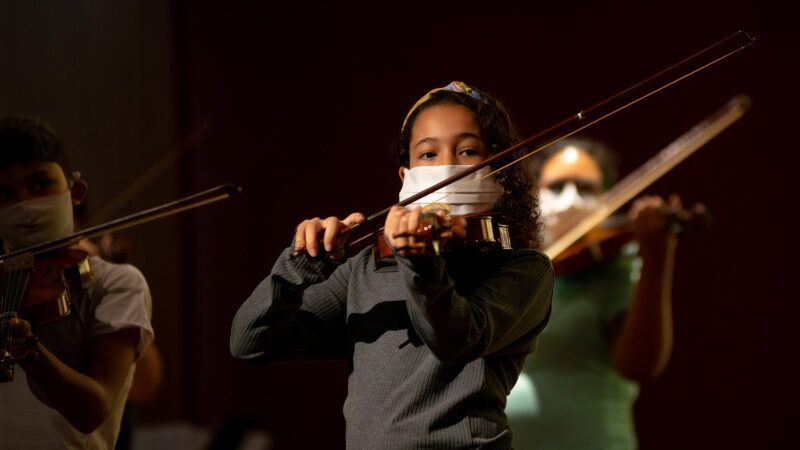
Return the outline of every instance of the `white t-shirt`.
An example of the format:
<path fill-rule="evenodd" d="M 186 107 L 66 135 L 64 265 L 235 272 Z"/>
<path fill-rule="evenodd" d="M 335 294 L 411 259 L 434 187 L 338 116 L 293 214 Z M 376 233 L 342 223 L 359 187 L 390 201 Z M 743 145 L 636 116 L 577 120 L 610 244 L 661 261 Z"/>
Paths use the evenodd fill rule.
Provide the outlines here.
<path fill-rule="evenodd" d="M 152 306 L 149 288 L 141 272 L 131 265 L 110 263 L 97 257 L 89 257 L 93 277 L 89 280 L 83 296 L 73 300 L 72 311 L 68 316 L 37 328 L 35 332 L 44 346 L 66 364 L 85 374 L 89 364 L 90 341 L 95 337 L 128 328 L 139 328 L 140 337 L 135 354 L 137 359 L 153 338 L 153 330 L 150 322 Z M 110 414 L 97 430 L 89 434 L 84 434 L 77 430 L 58 412 L 39 400 L 43 395 L 32 382 L 26 379 L 24 372 L 18 365 L 15 369 L 15 378 L 13 382 L 0 384 L 0 448 L 8 449 L 113 449 L 118 434 L 123 410 L 131 385 L 135 364 L 132 364 Z"/>

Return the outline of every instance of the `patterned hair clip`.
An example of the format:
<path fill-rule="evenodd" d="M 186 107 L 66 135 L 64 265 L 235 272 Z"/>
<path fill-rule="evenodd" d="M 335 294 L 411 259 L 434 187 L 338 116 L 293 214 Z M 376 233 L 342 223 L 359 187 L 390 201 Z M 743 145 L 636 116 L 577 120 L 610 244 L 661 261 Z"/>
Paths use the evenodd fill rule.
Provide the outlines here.
<path fill-rule="evenodd" d="M 448 91 L 460 93 L 467 95 L 479 101 L 483 102 L 485 101 L 482 95 L 478 89 L 472 87 L 461 81 L 454 81 L 444 87 L 436 88 L 430 91 L 422 97 L 415 103 L 407 114 L 401 128 L 401 132 L 405 127 L 409 118 L 412 114 L 420 106 L 429 100 L 434 93 L 441 91 Z"/>

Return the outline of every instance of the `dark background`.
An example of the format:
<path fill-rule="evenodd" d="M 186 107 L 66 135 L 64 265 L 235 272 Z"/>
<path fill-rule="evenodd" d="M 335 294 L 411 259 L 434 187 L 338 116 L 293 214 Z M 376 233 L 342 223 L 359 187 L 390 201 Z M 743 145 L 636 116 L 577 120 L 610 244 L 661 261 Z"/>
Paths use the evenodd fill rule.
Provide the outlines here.
<path fill-rule="evenodd" d="M 268 271 L 298 222 L 307 217 L 376 211 L 394 202 L 400 185 L 389 148 L 410 105 L 427 90 L 459 79 L 499 96 L 525 136 L 581 110 L 737 30 L 746 29 L 759 39 L 753 47 L 592 128 L 589 133 L 614 145 L 622 155 L 625 174 L 735 95 L 744 92 L 754 99 L 751 112 L 647 190 L 656 194 L 679 193 L 686 202 L 703 201 L 716 218 L 711 231 L 687 237 L 679 249 L 674 290 L 675 354 L 662 378 L 644 387 L 635 410 L 642 449 L 785 448 L 798 439 L 791 420 L 798 400 L 795 273 L 792 211 L 797 192 L 796 153 L 797 33 L 790 26 L 791 13 L 762 2 L 598 2 L 594 4 L 471 5 L 324 6 L 178 0 L 174 1 L 0 2 L 0 114 L 25 112 L 48 118 L 61 134 L 92 188 L 90 212 L 107 203 L 127 186 L 136 185 L 136 193 L 116 208 L 115 216 L 230 181 L 244 187 L 240 197 L 128 232 L 138 245 L 133 260 L 144 272 L 153 289 L 156 339 L 165 357 L 167 380 L 156 403 L 141 413 L 145 424 L 187 420 L 204 427 L 217 427 L 226 416 L 250 417 L 273 435 L 277 448 L 344 448 L 341 403 L 346 393 L 346 366 L 336 361 L 251 369 L 228 356 L 229 325 L 236 309 Z M 181 153 L 180 159 L 147 181 L 137 176 L 164 155 Z"/>

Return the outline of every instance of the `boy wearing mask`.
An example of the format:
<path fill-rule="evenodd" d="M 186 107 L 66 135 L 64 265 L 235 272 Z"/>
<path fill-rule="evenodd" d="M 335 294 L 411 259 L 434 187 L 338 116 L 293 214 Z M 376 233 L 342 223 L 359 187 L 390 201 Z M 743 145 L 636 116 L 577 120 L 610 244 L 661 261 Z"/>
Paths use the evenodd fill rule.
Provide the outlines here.
<path fill-rule="evenodd" d="M 16 311 L 3 311 L 2 335 L 9 338 L 2 344 L 14 356 L 29 355 L 17 362 L 14 381 L 0 384 L 0 429 L 4 448 L 73 449 L 113 449 L 119 429 L 123 407 L 130 388 L 136 360 L 153 339 L 150 290 L 142 274 L 133 266 L 112 264 L 94 256 L 88 256 L 89 274 L 80 295 L 72 296 L 70 314 L 44 324 L 11 315 Z M 0 118 L 0 235 L 5 253 L 66 236 L 73 232 L 73 207 L 82 202 L 88 185 L 70 173 L 66 155 L 60 141 L 50 126 L 40 119 L 24 117 Z M 30 272 L 29 286 L 53 281 L 36 265 Z M 4 307 L 10 303 L 13 293 L 3 290 L 1 303 Z M 0 272 L 6 287 L 13 272 L 8 269 Z"/>

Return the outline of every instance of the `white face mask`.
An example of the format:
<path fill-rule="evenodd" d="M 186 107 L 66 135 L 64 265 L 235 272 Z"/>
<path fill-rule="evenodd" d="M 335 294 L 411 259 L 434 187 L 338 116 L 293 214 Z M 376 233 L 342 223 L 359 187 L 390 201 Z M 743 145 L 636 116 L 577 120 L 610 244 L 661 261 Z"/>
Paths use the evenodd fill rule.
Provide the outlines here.
<path fill-rule="evenodd" d="M 71 190 L 60 193 L 26 200 L 0 209 L 0 239 L 2 239 L 7 250 L 24 248 L 63 237 L 72 233 L 74 228 Z"/>
<path fill-rule="evenodd" d="M 442 188 L 426 196 L 407 206 L 409 208 L 420 206 L 426 211 L 437 209 L 445 209 L 453 215 L 462 215 L 489 212 L 494 209 L 505 189 L 498 183 L 494 175 L 481 179 L 492 171 L 490 167 L 485 167 L 456 182 Z M 399 195 L 400 202 L 443 180 L 463 171 L 472 166 L 466 165 L 437 165 L 435 166 L 418 166 L 411 169 L 404 169 L 403 185 Z"/>
<path fill-rule="evenodd" d="M 565 212 L 574 210 L 587 211 L 594 209 L 598 206 L 598 196 L 591 194 L 582 194 L 574 182 L 566 182 L 559 193 L 546 188 L 539 189 L 539 204 L 541 212 L 541 216 L 544 226 L 544 238 L 545 244 L 552 243 L 552 234 L 548 231 L 557 227 Z"/>

